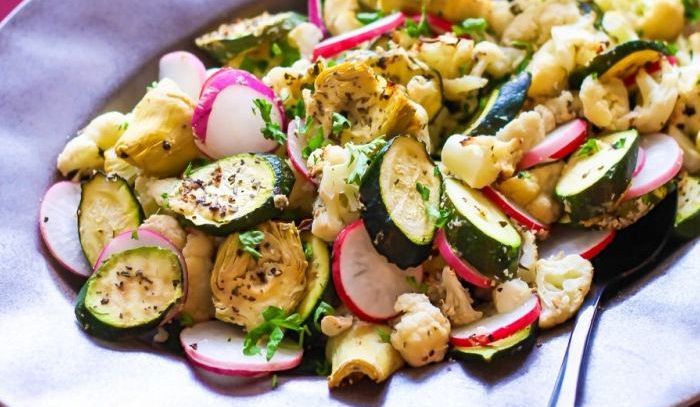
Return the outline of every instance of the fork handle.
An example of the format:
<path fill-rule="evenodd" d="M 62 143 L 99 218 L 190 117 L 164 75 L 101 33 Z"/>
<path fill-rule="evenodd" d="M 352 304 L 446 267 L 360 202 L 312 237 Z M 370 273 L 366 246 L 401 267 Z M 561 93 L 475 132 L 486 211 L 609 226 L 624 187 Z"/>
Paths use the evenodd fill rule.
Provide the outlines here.
<path fill-rule="evenodd" d="M 592 326 L 594 324 L 599 302 L 604 291 L 605 287 L 594 284 L 586 299 L 582 305 L 575 320 L 574 328 L 571 334 L 557 380 L 549 402 L 549 407 L 575 407 L 580 391 L 579 386 L 581 375 L 580 376 L 581 369 L 589 348 L 589 338 Z"/>

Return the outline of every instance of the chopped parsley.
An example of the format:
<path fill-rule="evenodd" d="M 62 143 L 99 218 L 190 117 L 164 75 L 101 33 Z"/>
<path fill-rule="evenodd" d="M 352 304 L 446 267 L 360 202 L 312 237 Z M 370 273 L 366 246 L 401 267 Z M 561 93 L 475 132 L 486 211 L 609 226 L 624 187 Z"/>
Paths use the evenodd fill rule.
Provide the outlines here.
<path fill-rule="evenodd" d="M 194 325 L 194 320 L 191 315 L 190 315 L 186 313 L 181 313 L 179 319 L 180 326 L 184 327 L 188 327 Z"/>
<path fill-rule="evenodd" d="M 383 12 L 379 11 L 375 11 L 373 12 L 361 12 L 357 13 L 356 17 L 358 21 L 360 21 L 363 25 L 367 25 L 372 23 L 380 19 L 384 16 Z"/>
<path fill-rule="evenodd" d="M 612 146 L 615 149 L 620 149 L 624 147 L 625 145 L 626 139 L 624 136 L 613 143 Z"/>
<path fill-rule="evenodd" d="M 316 361 L 316 367 L 315 371 L 317 375 L 322 376 L 329 376 L 332 370 L 332 367 L 330 363 L 327 359 L 324 358 L 323 361 L 324 362 Z"/>
<path fill-rule="evenodd" d="M 337 136 L 341 134 L 344 129 L 348 129 L 351 127 L 351 123 L 344 115 L 340 113 L 334 112 L 332 115 L 332 134 Z"/>
<path fill-rule="evenodd" d="M 325 137 L 323 135 L 323 131 L 319 128 L 315 135 L 308 140 L 307 146 L 303 148 L 302 153 L 302 158 L 308 159 L 312 152 L 322 147 L 325 141 Z"/>
<path fill-rule="evenodd" d="M 406 31 L 409 36 L 413 38 L 418 38 L 422 36 L 430 36 L 433 34 L 431 28 L 427 21 L 427 16 L 425 6 L 423 6 L 421 16 L 418 22 L 416 22 L 410 17 L 406 19 L 405 24 Z"/>
<path fill-rule="evenodd" d="M 425 294 L 428 290 L 428 285 L 425 283 L 418 283 L 415 277 L 413 276 L 406 276 L 406 282 L 417 292 Z"/>
<path fill-rule="evenodd" d="M 599 147 L 596 139 L 590 138 L 580 146 L 575 155 L 575 156 L 580 157 L 588 157 L 594 154 L 599 151 Z"/>
<path fill-rule="evenodd" d="M 700 20 L 700 3 L 696 0 L 683 0 L 683 4 L 685 11 L 685 15 L 688 20 L 693 23 Z"/>
<path fill-rule="evenodd" d="M 530 173 L 527 171 L 519 171 L 516 176 L 517 176 L 518 179 L 530 179 L 531 177 Z"/>
<path fill-rule="evenodd" d="M 390 333 L 386 330 L 382 328 L 378 327 L 377 329 L 376 327 L 376 332 L 380 338 L 381 342 L 388 343 L 390 343 Z"/>
<path fill-rule="evenodd" d="M 436 228 L 440 228 L 444 227 L 449 219 L 450 214 L 448 210 L 440 208 L 439 210 L 434 210 L 433 212 L 429 211 L 429 216 L 435 216 L 436 218 Z"/>
<path fill-rule="evenodd" d="M 520 40 L 516 40 L 511 42 L 511 46 L 520 49 L 524 50 L 526 52 L 525 56 L 516 69 L 516 73 L 522 72 L 526 69 L 530 62 L 534 53 L 534 47 L 532 43 L 528 41 Z"/>
<path fill-rule="evenodd" d="M 129 121 L 127 120 L 126 120 L 118 126 L 118 130 L 121 131 L 125 131 L 127 130 L 129 125 Z"/>
<path fill-rule="evenodd" d="M 139 238 L 138 229 L 134 229 L 131 234 L 131 239 L 135 240 L 139 240 Z"/>
<path fill-rule="evenodd" d="M 211 161 L 203 158 L 197 158 L 197 159 L 190 161 L 187 166 L 183 173 L 184 178 L 185 177 L 190 177 L 195 170 L 201 167 L 210 163 L 211 163 Z"/>
<path fill-rule="evenodd" d="M 158 86 L 159 82 L 158 81 L 154 81 L 146 87 L 147 91 L 150 91 L 154 89 Z"/>
<path fill-rule="evenodd" d="M 246 232 L 240 233 L 238 237 L 242 247 L 240 248 L 244 251 L 248 253 L 257 260 L 261 257 L 261 253 L 257 249 L 259 245 L 263 242 L 264 238 L 264 233 L 258 230 L 251 230 Z"/>
<path fill-rule="evenodd" d="M 273 140 L 280 144 L 285 144 L 287 137 L 287 133 L 283 132 L 279 124 L 271 120 L 272 103 L 265 99 L 257 98 L 254 101 L 253 113 L 257 110 L 260 114 L 265 124 L 261 131 L 263 135 L 266 139 Z"/>
<path fill-rule="evenodd" d="M 467 36 L 478 38 L 482 38 L 486 32 L 488 25 L 484 18 L 469 18 L 465 20 L 460 24 L 455 25 L 454 24 L 452 28 L 455 35 L 460 36 L 469 35 Z"/>
<path fill-rule="evenodd" d="M 169 195 L 167 192 L 163 192 L 160 196 L 163 202 L 161 206 L 167 209 L 168 207 L 169 209 Z"/>
<path fill-rule="evenodd" d="M 248 332 L 244 339 L 244 344 L 243 353 L 248 356 L 261 354 L 262 350 L 258 347 L 258 343 L 267 337 L 266 352 L 265 356 L 268 361 L 274 356 L 285 336 L 285 330 L 291 330 L 299 333 L 299 347 L 303 344 L 304 335 L 309 333 L 308 328 L 303 323 L 301 316 L 297 313 L 287 315 L 281 308 L 273 306 L 268 306 L 262 313 L 264 321 L 259 325 Z"/>
<path fill-rule="evenodd" d="M 335 315 L 335 309 L 329 304 L 324 301 L 321 301 L 314 311 L 313 320 L 313 324 L 320 333 L 321 329 L 320 321 L 323 316 L 330 315 Z"/>
<path fill-rule="evenodd" d="M 282 55 L 282 51 L 283 52 L 279 44 L 277 43 L 273 43 L 271 46 L 271 52 L 272 56 L 277 56 Z"/>
<path fill-rule="evenodd" d="M 305 103 L 303 99 L 299 99 L 296 104 L 294 104 L 291 108 L 287 108 L 286 111 L 287 115 L 291 117 L 295 117 L 304 118 L 306 115 L 306 110 Z"/>
<path fill-rule="evenodd" d="M 422 184 L 418 182 L 416 184 L 416 190 L 420 193 L 421 197 L 424 202 L 428 202 L 430 198 L 430 191 L 427 187 Z"/>
<path fill-rule="evenodd" d="M 264 72 L 270 64 L 265 60 L 258 60 L 247 57 L 244 58 L 240 65 L 240 69 L 253 73 Z"/>
<path fill-rule="evenodd" d="M 303 247 L 303 251 L 306 259 L 310 261 L 313 257 L 313 247 L 311 243 L 304 243 Z"/>
<path fill-rule="evenodd" d="M 346 146 L 351 155 L 350 160 L 350 165 L 355 164 L 346 180 L 347 184 L 352 184 L 359 185 L 374 156 L 386 143 L 385 139 L 379 138 L 369 143 L 365 144 L 355 145 L 349 142 Z"/>

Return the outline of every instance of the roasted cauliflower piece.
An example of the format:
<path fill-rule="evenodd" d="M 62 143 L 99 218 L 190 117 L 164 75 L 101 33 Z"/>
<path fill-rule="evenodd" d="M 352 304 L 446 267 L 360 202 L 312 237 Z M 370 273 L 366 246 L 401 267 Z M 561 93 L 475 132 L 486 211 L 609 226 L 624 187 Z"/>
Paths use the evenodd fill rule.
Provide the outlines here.
<path fill-rule="evenodd" d="M 238 233 L 230 235 L 219 247 L 211 277 L 211 285 L 216 319 L 243 326 L 249 330 L 263 322 L 262 312 L 271 305 L 282 309 L 287 313 L 293 311 L 302 298 L 306 287 L 306 271 L 307 265 L 298 230 L 293 223 L 286 223 L 269 221 L 258 226 L 258 230 L 264 234 L 264 239 L 258 250 L 261 254 L 260 258 L 256 259 L 242 248 Z"/>
<path fill-rule="evenodd" d="M 531 42 L 535 44 L 540 45 L 551 38 L 551 31 L 552 27 L 575 23 L 580 17 L 580 12 L 575 1 L 520 1 L 511 3 L 516 6 L 509 9 L 519 11 L 503 30 L 502 39 L 504 43 L 510 43 L 517 40 Z M 500 11 L 501 19 L 508 19 L 504 11 Z"/>
<path fill-rule="evenodd" d="M 167 78 L 159 82 L 157 86 L 149 91 L 134 109 L 132 122 L 116 144 L 115 149 L 118 156 L 133 165 L 141 169 L 145 174 L 157 177 L 165 177 L 178 175 L 184 170 L 188 163 L 198 157 L 200 153 L 195 144 L 191 124 L 195 103 L 171 80 Z"/>
<path fill-rule="evenodd" d="M 496 187 L 505 195 L 516 203 L 521 206 L 530 214 L 539 220 L 548 224 L 556 221 L 560 218 L 562 211 L 561 205 L 554 196 L 553 192 L 562 170 L 564 166 L 563 162 L 559 161 L 553 163 L 539 166 L 526 171 L 521 171 L 514 176 L 500 182 Z"/>
<path fill-rule="evenodd" d="M 86 137 L 78 136 L 69 141 L 64 147 L 62 152 L 57 156 L 57 168 L 61 173 L 65 177 L 77 180 L 92 173 L 93 171 L 102 169 L 105 159 L 101 156 L 99 147 L 93 140 Z"/>
<path fill-rule="evenodd" d="M 442 312 L 449 320 L 452 325 L 457 326 L 464 325 L 473 322 L 482 318 L 483 313 L 472 308 L 473 300 L 468 290 L 464 288 L 458 279 L 454 270 L 449 267 L 444 267 L 441 274 L 441 289 L 444 293 L 444 298 L 440 298 L 440 308 Z"/>
<path fill-rule="evenodd" d="M 390 328 L 385 325 L 357 321 L 348 329 L 343 332 L 328 339 L 326 347 L 326 357 L 331 363 L 331 373 L 328 379 L 328 387 L 333 388 L 353 383 L 365 377 L 377 383 L 385 381 L 396 371 L 403 366 L 404 362 L 399 353 L 393 348 L 391 344 L 383 341 L 377 331 L 381 330 L 389 333 Z"/>
<path fill-rule="evenodd" d="M 359 10 L 360 6 L 357 0 L 326 0 L 323 5 L 323 18 L 325 25 L 333 36 L 338 35 L 362 27 L 362 23 L 356 18 L 356 14 Z"/>
<path fill-rule="evenodd" d="M 527 283 L 519 278 L 518 278 L 499 284 L 492 292 L 492 297 L 495 308 L 498 313 L 506 313 L 514 310 L 531 298 L 532 292 Z"/>
<path fill-rule="evenodd" d="M 630 123 L 630 109 L 627 89 L 622 81 L 616 78 L 611 78 L 607 80 L 602 80 L 589 76 L 583 81 L 579 95 L 582 103 L 584 116 L 592 123 L 601 128 L 609 130 L 624 130 L 628 128 Z"/>
<path fill-rule="evenodd" d="M 662 71 L 659 83 L 650 75 L 644 69 L 640 69 L 636 76 L 635 80 L 639 89 L 641 101 L 630 114 L 632 126 L 637 128 L 641 133 L 651 133 L 660 131 L 666 124 L 674 109 L 679 94 L 678 89 L 678 70 L 672 68 L 668 62 L 662 60 Z"/>
<path fill-rule="evenodd" d="M 463 135 L 452 135 L 445 143 L 442 150 L 442 161 L 449 173 L 460 179 L 473 188 L 482 188 L 496 181 L 501 174 L 508 176 L 513 173 L 517 159 L 521 153 L 519 153 L 520 141 L 516 139 L 505 141 L 500 140 L 492 136 L 482 136 L 470 137 Z"/>
<path fill-rule="evenodd" d="M 216 313 L 212 302 L 211 275 L 213 264 L 212 260 L 215 249 L 213 238 L 197 230 L 187 233 L 186 242 L 182 251 L 187 267 L 188 278 L 187 281 L 187 296 L 183 308 L 183 312 L 191 317 L 194 322 L 200 322 L 212 319 Z"/>
<path fill-rule="evenodd" d="M 398 297 L 394 307 L 396 311 L 402 313 L 391 334 L 391 344 L 408 364 L 414 367 L 423 366 L 430 363 L 442 361 L 448 349 L 450 326 L 450 322 L 439 309 L 432 305 L 426 295 L 420 294 L 407 293 Z"/>
<path fill-rule="evenodd" d="M 315 90 L 307 107 L 307 114 L 320 123 L 326 135 L 336 137 L 332 132 L 333 113 L 341 113 L 350 121 L 351 127 L 343 130 L 338 137 L 341 144 L 351 142 L 362 145 L 382 136 L 389 138 L 399 135 L 412 136 L 429 146 L 428 127 L 428 116 L 424 108 L 411 100 L 401 86 L 388 81 L 363 62 L 344 62 L 322 71 L 315 80 Z"/>
<path fill-rule="evenodd" d="M 562 323 L 570 318 L 577 312 L 590 288 L 593 274 L 593 268 L 590 262 L 577 255 L 560 256 L 538 260 L 536 268 L 536 287 L 542 308 L 538 324 L 542 328 L 550 328 Z"/>
<path fill-rule="evenodd" d="M 148 229 L 158 233 L 171 242 L 177 249 L 182 250 L 185 246 L 187 235 L 175 218 L 169 215 L 161 214 L 155 214 L 150 216 L 143 222 L 142 226 Z"/>
<path fill-rule="evenodd" d="M 671 41 L 677 37 L 681 32 L 684 26 L 684 9 L 682 0 L 595 0 L 595 2 L 604 12 L 613 11 L 617 11 L 624 14 L 632 27 L 644 37 L 652 39 L 658 39 Z"/>

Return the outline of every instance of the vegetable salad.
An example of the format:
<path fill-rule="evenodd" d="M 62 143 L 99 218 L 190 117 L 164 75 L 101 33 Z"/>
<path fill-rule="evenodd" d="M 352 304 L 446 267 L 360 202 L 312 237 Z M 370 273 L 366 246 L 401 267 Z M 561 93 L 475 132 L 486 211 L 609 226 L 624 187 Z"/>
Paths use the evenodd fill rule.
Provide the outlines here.
<path fill-rule="evenodd" d="M 267 13 L 226 23 L 193 41 L 208 58 L 206 64 L 190 52 L 176 51 L 160 58 L 159 77 L 130 112 L 101 113 L 65 145 L 56 162 L 65 180 L 50 188 L 41 204 L 41 232 L 52 254 L 69 270 L 87 279 L 76 300 L 75 314 L 81 328 L 91 336 L 113 341 L 137 338 L 162 344 L 183 353 L 193 366 L 217 375 L 254 377 L 285 372 L 327 375 L 330 388 L 366 379 L 381 383 L 405 365 L 418 367 L 452 358 L 478 363 L 529 349 L 540 332 L 571 320 L 586 297 L 595 272 L 591 262 L 615 237 L 616 231 L 635 223 L 675 190 L 680 194 L 676 234 L 691 239 L 700 235 L 700 35 L 697 31 L 700 9 L 693 1 L 592 0 L 425 0 L 309 0 L 307 16 L 295 12 Z"/>

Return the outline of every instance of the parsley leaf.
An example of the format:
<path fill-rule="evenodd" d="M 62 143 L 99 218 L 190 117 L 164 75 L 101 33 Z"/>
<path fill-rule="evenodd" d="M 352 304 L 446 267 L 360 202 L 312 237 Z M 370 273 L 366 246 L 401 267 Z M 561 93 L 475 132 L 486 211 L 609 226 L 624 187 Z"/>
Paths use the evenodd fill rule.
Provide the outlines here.
<path fill-rule="evenodd" d="M 315 371 L 317 375 L 322 376 L 326 376 L 330 375 L 332 367 L 330 363 L 327 359 L 324 358 L 323 362 L 317 361 L 316 363 L 316 367 Z"/>
<path fill-rule="evenodd" d="M 615 149 L 620 149 L 624 147 L 625 145 L 626 139 L 624 136 L 613 143 L 612 146 Z"/>
<path fill-rule="evenodd" d="M 532 43 L 528 41 L 520 40 L 515 40 L 511 42 L 511 46 L 520 49 L 525 50 L 526 53 L 525 56 L 516 69 L 516 73 L 522 72 L 526 69 L 530 62 L 534 53 L 534 47 Z"/>
<path fill-rule="evenodd" d="M 390 333 L 384 329 L 379 327 L 375 329 L 382 342 L 386 343 L 390 343 Z"/>
<path fill-rule="evenodd" d="M 286 109 L 287 116 L 292 117 L 304 118 L 306 115 L 306 110 L 305 103 L 303 99 L 299 99 L 292 107 Z"/>
<path fill-rule="evenodd" d="M 425 186 L 419 182 L 417 182 L 416 185 L 416 190 L 420 193 L 421 197 L 424 202 L 428 202 L 430 198 L 430 190 Z"/>
<path fill-rule="evenodd" d="M 343 114 L 333 112 L 332 117 L 332 135 L 340 135 L 344 129 L 348 129 L 351 127 L 351 123 Z"/>
<path fill-rule="evenodd" d="M 329 304 L 324 301 L 321 301 L 314 311 L 313 319 L 313 323 L 316 328 L 320 333 L 321 329 L 320 322 L 323 316 L 330 315 L 335 315 L 335 309 Z"/>
<path fill-rule="evenodd" d="M 418 283 L 415 277 L 413 276 L 407 276 L 406 278 L 406 282 L 417 292 L 422 293 L 426 293 L 428 290 L 428 285 L 425 283 Z"/>
<path fill-rule="evenodd" d="M 191 315 L 188 314 L 184 312 L 180 314 L 179 320 L 180 326 L 182 326 L 186 327 L 194 325 L 194 321 Z"/>
<path fill-rule="evenodd" d="M 261 116 L 265 124 L 261 131 L 264 137 L 267 139 L 273 140 L 280 144 L 285 144 L 287 137 L 287 133 L 283 132 L 280 125 L 271 120 L 272 103 L 265 99 L 257 98 L 254 101 L 253 113 L 257 109 Z"/>
<path fill-rule="evenodd" d="M 483 37 L 488 27 L 487 21 L 483 18 L 469 18 L 465 20 L 460 24 L 455 25 L 454 24 L 452 28 L 455 35 L 460 36 L 468 35 L 472 37 L 480 38 Z"/>
<path fill-rule="evenodd" d="M 271 46 L 271 52 L 272 56 L 277 56 L 282 55 L 282 50 L 279 44 L 277 43 L 273 43 Z"/>
<path fill-rule="evenodd" d="M 240 65 L 240 69 L 247 71 L 253 74 L 266 71 L 266 70 L 269 65 L 268 61 L 262 60 L 258 60 L 247 57 L 244 58 Z"/>
<path fill-rule="evenodd" d="M 410 17 L 406 19 L 405 23 L 406 31 L 409 36 L 413 38 L 417 38 L 423 36 L 432 36 L 432 30 L 429 25 L 427 21 L 427 16 L 425 6 L 423 7 L 420 19 L 417 23 Z"/>
<path fill-rule="evenodd" d="M 163 202 L 162 206 L 167 209 L 168 207 L 169 209 L 169 195 L 167 192 L 163 192 L 160 196 Z"/>
<path fill-rule="evenodd" d="M 347 184 L 354 184 L 359 185 L 374 156 L 386 143 L 385 139 L 380 138 L 372 141 L 372 142 L 365 144 L 355 145 L 349 142 L 346 146 L 351 155 L 350 161 L 350 165 L 354 165 L 346 180 Z"/>
<path fill-rule="evenodd" d="M 322 147 L 325 141 L 322 129 L 319 128 L 316 134 L 308 140 L 307 146 L 303 148 L 302 153 L 302 158 L 308 159 L 312 152 Z"/>
<path fill-rule="evenodd" d="M 134 229 L 132 232 L 131 237 L 131 239 L 135 240 L 139 240 L 139 236 L 138 229 Z"/>
<path fill-rule="evenodd" d="M 531 177 L 530 173 L 527 171 L 519 171 L 517 174 L 517 178 L 520 179 L 530 179 Z"/>
<path fill-rule="evenodd" d="M 700 20 L 700 5 L 697 0 L 683 0 L 683 4 L 685 11 L 685 15 L 688 20 L 693 23 Z"/>
<path fill-rule="evenodd" d="M 158 86 L 159 82 L 158 81 L 154 81 L 149 85 L 146 87 L 147 91 L 150 91 L 154 89 Z"/>
<path fill-rule="evenodd" d="M 376 12 L 361 12 L 357 13 L 356 17 L 358 21 L 360 21 L 363 25 L 367 25 L 372 23 L 378 20 L 384 16 L 383 12 L 379 11 L 374 11 Z"/>
<path fill-rule="evenodd" d="M 311 243 L 304 243 L 303 247 L 303 251 L 306 259 L 310 261 L 313 257 L 313 247 Z"/>
<path fill-rule="evenodd" d="M 580 146 L 575 155 L 575 156 L 580 157 L 588 157 L 594 154 L 599 151 L 599 147 L 596 139 L 590 138 Z"/>
<path fill-rule="evenodd" d="M 265 348 L 266 354 L 266 358 L 268 361 L 273 357 L 284 338 L 285 330 L 292 330 L 300 333 L 300 342 L 302 342 L 304 337 L 304 332 L 308 333 L 308 328 L 302 325 L 302 321 L 300 315 L 296 313 L 286 316 L 284 311 L 280 308 L 272 306 L 268 306 L 262 313 L 264 321 L 259 325 L 249 331 L 244 338 L 244 344 L 243 353 L 248 356 L 260 354 L 261 350 L 257 345 L 263 338 L 267 338 L 267 343 Z"/>
<path fill-rule="evenodd" d="M 190 161 L 187 166 L 183 173 L 183 177 L 190 177 L 195 170 L 210 163 L 211 163 L 211 161 L 203 158 L 197 158 L 197 159 Z"/>
<path fill-rule="evenodd" d="M 248 253 L 257 260 L 261 257 L 261 253 L 256 248 L 263 242 L 264 238 L 264 233 L 260 231 L 256 230 L 252 230 L 245 232 L 239 234 L 239 240 L 242 246 L 242 250 Z"/>
<path fill-rule="evenodd" d="M 449 215 L 450 215 L 449 211 L 441 208 L 442 209 L 439 209 L 437 214 L 438 216 L 436 222 L 436 228 L 440 228 L 444 227 L 449 219 Z"/>
<path fill-rule="evenodd" d="M 126 120 L 118 126 L 118 130 L 121 131 L 126 131 L 128 129 L 129 125 L 129 122 L 130 121 Z"/>

